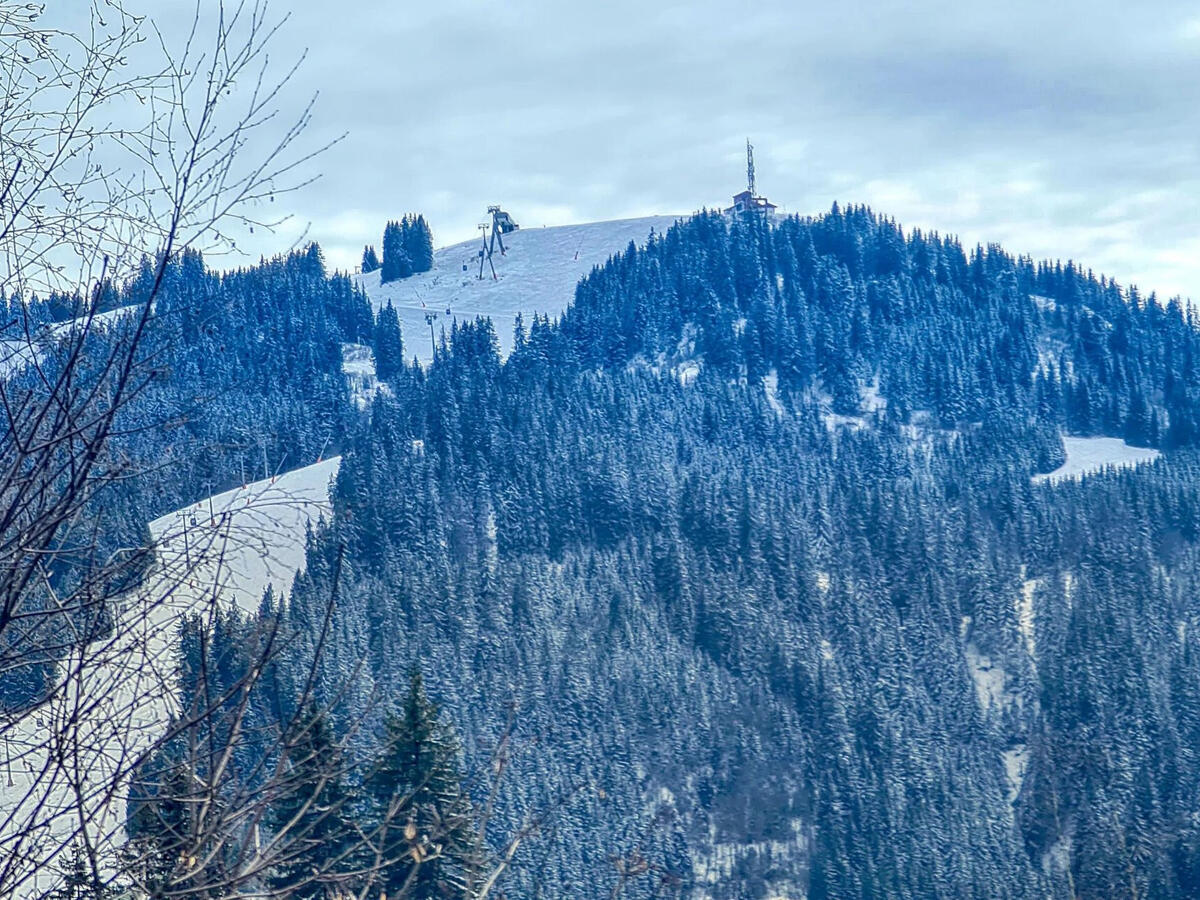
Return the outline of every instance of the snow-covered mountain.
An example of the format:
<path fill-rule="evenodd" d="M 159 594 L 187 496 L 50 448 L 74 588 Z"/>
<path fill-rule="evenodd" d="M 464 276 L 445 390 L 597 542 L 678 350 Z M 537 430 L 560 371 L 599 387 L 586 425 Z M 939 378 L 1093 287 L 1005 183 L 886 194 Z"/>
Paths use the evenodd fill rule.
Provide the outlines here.
<path fill-rule="evenodd" d="M 492 258 L 496 274 L 484 259 L 483 278 L 479 279 L 481 240 L 468 241 L 436 250 L 432 270 L 386 284 L 380 284 L 380 270 L 355 276 L 377 310 L 390 301 L 398 312 L 405 342 L 405 354 L 427 363 L 431 357 L 430 325 L 425 315 L 436 316 L 432 324 L 436 337 L 455 320 L 464 321 L 480 316 L 492 318 L 504 355 L 511 350 L 513 325 L 518 312 L 528 320 L 535 312 L 558 316 L 573 299 L 575 286 L 584 275 L 633 242 L 642 246 L 652 230 L 663 233 L 681 217 L 655 216 L 564 226 L 520 229 L 502 237 L 507 251 L 502 256 L 497 246 Z"/>

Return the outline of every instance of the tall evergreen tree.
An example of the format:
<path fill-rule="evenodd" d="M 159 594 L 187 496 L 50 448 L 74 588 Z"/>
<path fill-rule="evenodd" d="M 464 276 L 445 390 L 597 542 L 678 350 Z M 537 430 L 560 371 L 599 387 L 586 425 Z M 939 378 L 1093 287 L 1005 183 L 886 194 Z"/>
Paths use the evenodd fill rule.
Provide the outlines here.
<path fill-rule="evenodd" d="M 83 847 L 78 843 L 72 845 L 70 856 L 61 868 L 62 881 L 47 897 L 46 900 L 110 900 L 114 900 L 118 896 L 115 890 L 103 883 L 95 876 Z"/>
<path fill-rule="evenodd" d="M 404 367 L 404 352 L 402 336 L 397 313 L 390 300 L 378 313 L 374 336 L 374 350 L 377 378 L 383 381 L 391 381 Z"/>
<path fill-rule="evenodd" d="M 366 274 L 372 272 L 380 268 L 380 263 L 375 249 L 373 245 L 367 245 L 364 249 L 362 257 L 361 268 L 361 273 Z"/>
<path fill-rule="evenodd" d="M 179 880 L 186 870 L 186 856 L 194 852 L 195 813 L 199 805 L 193 788 L 194 772 L 168 747 L 148 761 L 141 769 L 133 782 L 126 830 L 130 841 L 121 849 L 126 865 L 149 900 L 160 900 L 185 887 Z"/>
<path fill-rule="evenodd" d="M 422 214 L 415 217 L 406 217 L 404 230 L 405 248 L 412 264 L 413 271 L 417 273 L 431 270 L 433 266 L 433 242 L 431 230 Z"/>
<path fill-rule="evenodd" d="M 384 874 L 382 888 L 392 895 L 408 882 L 413 900 L 434 900 L 438 898 L 469 898 L 473 875 L 479 870 L 481 858 L 473 806 L 463 790 L 459 764 L 460 748 L 452 728 L 441 721 L 438 707 L 426 697 L 420 672 L 415 670 L 410 674 L 409 688 L 399 711 L 386 721 L 386 744 L 366 786 L 381 822 L 381 841 L 392 863 Z"/>
<path fill-rule="evenodd" d="M 386 283 L 411 276 L 413 272 L 412 262 L 406 249 L 402 222 L 390 221 L 386 225 L 383 237 L 383 248 L 381 266 L 381 282 Z"/>
<path fill-rule="evenodd" d="M 291 776 L 286 793 L 275 801 L 271 809 L 272 826 L 282 837 L 280 843 L 283 848 L 280 860 L 268 878 L 271 889 L 292 900 L 331 900 L 344 896 L 346 874 L 355 871 L 356 834 L 349 815 L 352 795 L 345 781 L 343 753 L 336 743 L 326 715 L 311 703 L 301 718 L 301 731 L 291 746 Z"/>

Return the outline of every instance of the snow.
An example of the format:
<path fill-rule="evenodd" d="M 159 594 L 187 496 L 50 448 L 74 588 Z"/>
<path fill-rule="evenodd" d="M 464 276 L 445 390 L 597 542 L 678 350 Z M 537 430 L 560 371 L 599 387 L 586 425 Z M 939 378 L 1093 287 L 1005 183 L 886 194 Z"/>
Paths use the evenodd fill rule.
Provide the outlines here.
<path fill-rule="evenodd" d="M 697 855 L 693 862 L 693 875 L 696 881 L 696 897 L 711 898 L 710 887 L 719 885 L 731 876 L 743 859 L 750 858 L 773 860 L 783 863 L 803 856 L 811 845 L 811 830 L 802 819 L 795 818 L 788 822 L 792 835 L 784 840 L 767 840 L 743 843 L 719 841 L 715 824 L 710 826 L 709 832 L 711 852 L 705 856 Z M 790 900 L 804 896 L 792 892 L 785 884 L 767 886 L 773 893 L 767 895 L 777 900 Z"/>
<path fill-rule="evenodd" d="M 1022 698 L 1009 687 L 1009 677 L 1004 667 L 981 652 L 976 644 L 969 639 L 972 626 L 972 616 L 963 616 L 960 625 L 960 636 L 964 641 L 964 655 L 979 705 L 985 716 L 993 712 L 1000 713 L 1022 705 Z M 1019 743 L 1000 753 L 1005 772 L 1007 798 L 1010 805 L 1015 803 L 1021 789 L 1028 767 L 1029 751 L 1024 743 Z M 1032 586 L 1036 582 L 1028 581 L 1021 595 L 1032 603 Z"/>
<path fill-rule="evenodd" d="M 873 414 L 887 408 L 887 401 L 880 392 L 879 376 L 876 376 L 873 380 L 862 386 L 860 393 L 863 412 L 867 414 Z"/>
<path fill-rule="evenodd" d="M 134 304 L 99 313 L 93 317 L 90 326 L 93 330 L 104 330 L 120 320 L 140 312 L 143 308 L 141 304 Z M 86 323 L 86 317 L 77 318 L 49 324 L 47 328 L 56 337 L 66 336 L 78 327 Z"/>
<path fill-rule="evenodd" d="M 343 343 L 341 347 L 342 351 L 342 371 L 348 382 L 352 402 L 360 409 L 366 408 L 374 397 L 384 387 L 377 381 L 375 361 L 372 350 L 369 346 L 355 343 Z"/>
<path fill-rule="evenodd" d="M 1008 801 L 1010 805 L 1015 803 L 1019 794 L 1028 770 L 1029 752 L 1027 746 L 1023 743 L 1003 752 L 1002 755 L 1008 788 Z"/>
<path fill-rule="evenodd" d="M 676 373 L 681 385 L 686 386 L 690 384 L 698 378 L 701 370 L 701 366 L 698 360 L 689 360 L 679 366 Z"/>
<path fill-rule="evenodd" d="M 120 842 L 125 813 L 123 798 L 105 796 L 105 786 L 124 781 L 130 759 L 153 745 L 172 710 L 176 626 L 181 616 L 211 609 L 212 604 L 235 604 L 247 611 L 256 609 L 268 584 L 281 593 L 289 591 L 296 571 L 304 565 L 306 525 L 329 511 L 328 486 L 341 460 L 335 458 L 218 495 L 157 519 L 149 525 L 158 553 L 141 589 L 116 601 L 117 626 L 112 636 L 86 646 L 83 676 L 62 686 L 38 711 L 5 728 L 8 778 L 0 788 L 0 856 L 20 852 L 28 872 L 40 867 L 41 873 L 18 889 L 17 897 L 36 896 L 47 887 L 47 860 L 56 840 L 79 824 L 71 814 L 71 780 L 82 779 L 85 806 L 93 816 L 95 835 L 103 842 Z M 78 742 L 73 753 L 60 758 L 51 751 L 67 736 Z M 14 845 L 14 835 L 32 828 L 39 837 L 33 844 Z M 60 740 L 46 740 L 49 732 Z"/>
<path fill-rule="evenodd" d="M 503 237 L 507 252 L 502 256 L 497 248 L 493 257 L 497 278 L 493 280 L 490 267 L 484 263 L 484 279 L 479 281 L 478 239 L 435 250 L 433 270 L 381 286 L 379 270 L 355 276 L 377 310 L 391 301 L 400 318 L 406 355 L 428 363 L 431 357 L 430 329 L 425 313 L 436 314 L 435 335 L 449 331 L 452 320 L 469 321 L 481 315 L 492 319 L 504 355 L 511 351 L 513 326 L 518 313 L 523 314 L 527 327 L 534 313 L 558 317 L 573 299 L 576 284 L 596 266 L 603 264 L 610 256 L 625 249 L 631 241 L 643 246 L 651 230 L 662 234 L 679 219 L 676 215 L 638 218 L 543 228 L 522 228 Z"/>
<path fill-rule="evenodd" d="M 843 428 L 855 431 L 871 427 L 875 414 L 885 409 L 888 401 L 881 395 L 878 377 L 859 386 L 859 406 L 857 414 L 849 415 L 833 412 L 833 399 L 820 379 L 815 379 L 808 392 L 808 396 L 819 408 L 821 417 L 828 431 L 835 432 Z"/>
<path fill-rule="evenodd" d="M 856 431 L 870 427 L 867 419 L 861 416 L 851 416 L 830 412 L 823 412 L 821 416 L 827 430 L 831 432 L 835 432 L 843 427 L 852 431 Z"/>
<path fill-rule="evenodd" d="M 32 344 L 23 340 L 6 340 L 0 342 L 0 379 L 20 371 L 37 358 L 37 351 Z"/>
<path fill-rule="evenodd" d="M 1035 623 L 1034 610 L 1034 595 L 1040 583 L 1040 579 L 1028 579 L 1023 582 L 1016 601 L 1016 609 L 1018 626 L 1027 651 L 1031 658 L 1036 659 Z"/>
<path fill-rule="evenodd" d="M 1053 472 L 1032 476 L 1035 483 L 1045 482 L 1054 483 L 1081 478 L 1085 475 L 1101 472 L 1109 467 L 1127 468 L 1156 460 L 1160 455 L 1159 450 L 1131 446 L 1120 438 L 1106 437 L 1074 437 L 1064 436 L 1063 441 L 1066 454 L 1066 462 Z"/>
<path fill-rule="evenodd" d="M 1063 833 L 1053 845 L 1042 855 L 1042 867 L 1044 872 L 1049 875 L 1055 872 L 1064 873 L 1069 873 L 1071 868 L 1073 852 L 1073 837 L 1068 833 Z"/>
<path fill-rule="evenodd" d="M 38 359 L 44 342 L 52 338 L 65 338 L 87 321 L 85 317 L 41 325 L 27 337 L 22 333 L 0 341 L 0 377 L 6 377 Z M 105 330 L 119 320 L 138 312 L 143 308 L 139 305 L 131 305 L 95 314 L 89 327 L 95 331 Z"/>
<path fill-rule="evenodd" d="M 1006 693 L 1006 672 L 1002 666 L 992 661 L 988 656 L 981 654 L 973 643 L 968 643 L 965 648 L 965 655 L 981 708 L 986 712 L 994 708 L 1001 709 L 1006 705 L 1009 699 Z"/>
<path fill-rule="evenodd" d="M 771 370 L 771 372 L 764 376 L 762 380 L 765 394 L 768 404 L 778 417 L 782 418 L 785 414 L 785 409 L 780 400 L 778 390 L 778 375 L 776 370 Z"/>

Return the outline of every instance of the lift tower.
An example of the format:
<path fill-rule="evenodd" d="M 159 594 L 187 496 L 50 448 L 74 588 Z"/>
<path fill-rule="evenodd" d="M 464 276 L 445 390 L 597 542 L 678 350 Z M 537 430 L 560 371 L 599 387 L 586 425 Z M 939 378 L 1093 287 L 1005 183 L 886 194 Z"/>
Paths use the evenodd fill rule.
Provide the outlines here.
<path fill-rule="evenodd" d="M 507 254 L 502 235 L 508 230 L 513 230 L 513 224 L 507 213 L 504 213 L 499 205 L 489 205 L 487 210 L 491 217 L 491 239 L 489 249 L 489 258 L 498 242 L 502 257 Z"/>
<path fill-rule="evenodd" d="M 492 261 L 492 251 L 488 243 L 488 238 L 489 222 L 479 223 L 478 228 L 481 232 L 482 238 L 482 245 L 479 253 L 480 267 L 479 269 L 478 280 L 482 280 L 484 264 L 485 260 L 491 268 L 493 279 L 499 280 Z"/>

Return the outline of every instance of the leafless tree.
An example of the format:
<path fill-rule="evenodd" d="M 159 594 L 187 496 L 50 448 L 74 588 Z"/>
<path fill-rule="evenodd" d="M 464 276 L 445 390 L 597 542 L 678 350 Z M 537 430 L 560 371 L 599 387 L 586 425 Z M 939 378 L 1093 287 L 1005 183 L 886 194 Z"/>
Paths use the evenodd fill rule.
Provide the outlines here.
<path fill-rule="evenodd" d="M 198 560 L 218 560 L 228 535 L 215 528 L 203 546 L 188 547 L 187 531 L 100 558 L 94 513 L 113 484 L 137 474 L 112 448 L 121 413 L 157 378 L 156 353 L 146 340 L 168 265 L 186 247 L 215 252 L 234 250 L 241 229 L 278 227 L 273 200 L 306 184 L 305 165 L 324 148 L 302 143 L 312 101 L 285 115 L 283 94 L 296 67 L 269 67 L 266 51 L 286 17 L 272 17 L 264 0 L 199 3 L 179 45 L 117 0 L 93 0 L 81 19 L 57 24 L 40 4 L 0 0 L 0 297 L 20 305 L 37 292 L 55 291 L 75 298 L 78 315 L 71 323 L 36 333 L 23 315 L 0 328 L 0 679 L 36 670 L 51 673 L 29 704 L 0 712 L 4 774 L 0 794 L 0 896 L 39 896 L 67 847 L 80 848 L 97 880 L 112 871 L 105 855 L 123 825 L 121 795 L 131 774 L 164 739 L 156 703 L 166 702 L 172 624 L 180 603 L 217 602 L 195 588 Z M 127 277 L 147 252 L 156 260 L 152 289 L 95 351 L 103 290 Z M 145 588 L 129 592 L 131 577 L 152 569 Z M 185 548 L 163 559 L 163 544 L 182 540 Z"/>
<path fill-rule="evenodd" d="M 215 253 L 234 251 L 241 231 L 279 227 L 276 199 L 307 184 L 306 164 L 323 149 L 302 142 L 312 101 L 285 115 L 284 92 L 300 59 L 278 71 L 268 66 L 266 49 L 287 17 L 272 17 L 264 0 L 201 0 L 178 44 L 117 0 L 91 0 L 84 20 L 57 25 L 39 4 L 0 0 L 0 298 L 19 305 L 39 291 L 74 297 L 78 315 L 69 323 L 36 332 L 23 315 L 0 328 L 0 680 L 34 670 L 49 674 L 29 703 L 0 711 L 0 897 L 45 897 L 60 887 L 67 869 L 97 892 L 119 884 L 132 896 L 215 899 L 264 892 L 269 874 L 302 855 L 323 819 L 349 813 L 336 803 L 302 802 L 292 822 L 270 818 L 281 799 L 314 787 L 296 775 L 322 762 L 317 786 L 363 776 L 346 733 L 333 760 L 312 760 L 307 739 L 330 710 L 315 704 L 314 669 L 289 716 L 265 723 L 253 719 L 251 700 L 288 644 L 275 621 L 255 631 L 239 675 L 214 695 L 202 671 L 191 703 L 181 704 L 175 637 L 181 615 L 217 616 L 234 552 L 260 536 L 242 533 L 231 510 L 215 510 L 198 526 L 183 516 L 158 528 L 147 544 L 99 553 L 96 513 L 113 484 L 141 474 L 113 448 L 122 415 L 159 376 L 157 348 L 151 344 L 157 299 L 172 259 L 188 247 Z M 470 826 L 484 847 L 512 745 L 511 727 L 498 741 L 485 801 L 418 830 L 406 822 L 403 796 L 369 826 L 359 824 L 345 850 L 275 892 L 368 898 L 381 896 L 379 874 L 401 863 L 412 873 L 440 858 L 444 834 Z M 187 810 L 186 826 L 152 847 L 123 840 L 129 790 L 134 783 L 171 786 L 171 799 Z M 468 875 L 470 897 L 491 897 L 522 844 L 540 832 L 568 797 L 531 817 L 493 853 L 481 852 Z M 99 314 L 105 289 L 131 276 L 147 252 L 155 262 L 149 294 L 114 321 Z M 266 489 L 235 495 L 241 512 L 314 502 Z M 243 765 L 247 746 L 258 752 L 259 765 Z"/>

